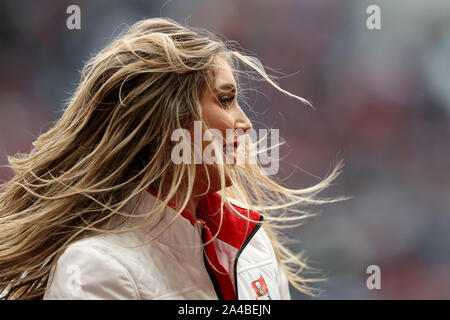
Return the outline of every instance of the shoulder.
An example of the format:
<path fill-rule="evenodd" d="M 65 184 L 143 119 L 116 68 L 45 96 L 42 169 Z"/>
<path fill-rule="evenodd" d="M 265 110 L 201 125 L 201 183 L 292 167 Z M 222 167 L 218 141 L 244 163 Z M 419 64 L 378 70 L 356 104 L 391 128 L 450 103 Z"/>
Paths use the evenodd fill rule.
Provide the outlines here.
<path fill-rule="evenodd" d="M 59 258 L 50 275 L 45 294 L 43 299 L 139 299 L 139 293 L 135 282 L 129 270 L 116 255 L 118 251 L 113 248 L 113 244 L 106 241 L 95 238 L 90 238 L 75 242 L 68 247 Z"/>

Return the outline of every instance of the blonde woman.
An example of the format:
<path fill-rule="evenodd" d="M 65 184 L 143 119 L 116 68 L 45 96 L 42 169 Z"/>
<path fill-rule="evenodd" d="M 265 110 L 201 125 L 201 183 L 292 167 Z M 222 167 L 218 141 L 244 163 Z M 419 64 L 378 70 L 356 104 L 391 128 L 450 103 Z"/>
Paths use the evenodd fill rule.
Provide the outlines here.
<path fill-rule="evenodd" d="M 35 141 L 32 152 L 11 157 L 8 162 L 15 176 L 1 187 L 0 202 L 0 291 L 4 299 L 290 299 L 289 285 L 306 294 L 313 294 L 309 279 L 304 279 L 303 272 L 308 267 L 300 256 L 287 249 L 277 228 L 291 226 L 309 215 L 298 206 L 330 202 L 338 199 L 317 199 L 315 195 L 330 184 L 339 172 L 340 164 L 321 182 L 305 189 L 289 189 L 280 185 L 263 172 L 260 162 L 236 161 L 237 155 L 255 153 L 248 133 L 253 127 L 238 103 L 238 95 L 244 90 L 237 85 L 238 75 L 260 76 L 280 91 L 301 101 L 305 100 L 282 89 L 267 74 L 258 59 L 239 52 L 232 45 L 202 30 L 182 26 L 169 19 L 158 18 L 139 21 L 90 60 L 83 69 L 80 84 L 57 123 Z M 178 154 L 184 160 L 191 160 L 210 145 L 203 139 L 200 143 L 194 139 L 197 124 L 201 124 L 201 137 L 211 128 L 216 134 L 232 137 L 218 147 L 216 142 L 210 154 L 217 160 L 226 152 L 228 161 L 175 161 L 173 149 L 179 145 L 173 134 L 182 130 L 192 150 L 183 149 Z M 251 71 L 238 70 L 239 64 L 248 67 Z"/>

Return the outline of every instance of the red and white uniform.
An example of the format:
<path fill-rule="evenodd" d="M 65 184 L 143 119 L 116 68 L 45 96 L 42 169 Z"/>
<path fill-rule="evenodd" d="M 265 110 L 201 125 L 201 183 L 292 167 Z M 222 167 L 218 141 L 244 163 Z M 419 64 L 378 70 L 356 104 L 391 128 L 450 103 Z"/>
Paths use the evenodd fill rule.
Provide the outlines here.
<path fill-rule="evenodd" d="M 123 233 L 100 235 L 77 241 L 69 246 L 60 257 L 51 273 L 44 299 L 190 299 L 194 300 L 213 299 L 241 300 L 270 299 L 290 299 L 288 281 L 278 264 L 269 238 L 261 226 L 263 216 L 257 212 L 249 210 L 250 218 L 256 222 L 249 222 L 225 207 L 222 225 L 216 239 L 209 243 L 204 252 L 202 244 L 209 242 L 217 231 L 220 223 L 220 212 L 221 196 L 216 193 L 210 193 L 207 197 L 201 200 L 197 207 L 197 218 L 187 209 L 178 218 L 174 209 L 168 205 L 159 223 Z M 146 192 L 143 200 L 138 207 L 137 214 L 143 214 L 160 202 L 152 193 Z M 233 203 L 234 208 L 247 217 L 247 210 Z M 145 246 L 136 246 L 161 234 L 161 235 Z M 137 216 L 130 221 L 131 225 L 139 220 Z M 161 233 L 172 222 L 171 226 Z"/>

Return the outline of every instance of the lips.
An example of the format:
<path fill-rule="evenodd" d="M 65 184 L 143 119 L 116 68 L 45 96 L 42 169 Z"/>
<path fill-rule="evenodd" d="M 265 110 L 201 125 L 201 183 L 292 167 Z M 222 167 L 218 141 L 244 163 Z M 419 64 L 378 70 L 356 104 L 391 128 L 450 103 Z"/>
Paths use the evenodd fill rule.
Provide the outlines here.
<path fill-rule="evenodd" d="M 224 151 L 228 151 L 235 152 L 235 149 L 236 151 L 239 145 L 239 142 L 238 141 L 234 141 L 234 142 L 226 144 L 223 147 Z"/>
<path fill-rule="evenodd" d="M 223 147 L 224 153 L 227 159 L 229 159 L 230 160 L 225 162 L 227 163 L 231 163 L 230 162 L 234 164 L 236 163 L 236 156 L 235 158 L 236 151 L 239 145 L 239 143 L 238 141 L 234 141 L 234 142 L 226 144 Z"/>

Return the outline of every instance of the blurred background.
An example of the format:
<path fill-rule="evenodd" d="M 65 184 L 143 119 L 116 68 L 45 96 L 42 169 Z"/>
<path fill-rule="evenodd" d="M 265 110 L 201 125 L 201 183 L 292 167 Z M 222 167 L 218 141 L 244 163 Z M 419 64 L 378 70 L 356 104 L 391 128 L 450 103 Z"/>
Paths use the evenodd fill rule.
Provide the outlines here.
<path fill-rule="evenodd" d="M 296 100 L 283 95 L 262 82 L 253 82 L 248 113 L 256 127 L 277 127 L 287 143 L 282 149 L 281 175 L 289 186 L 305 187 L 318 182 L 342 158 L 345 164 L 344 172 L 324 196 L 351 195 L 350 200 L 317 208 L 320 214 L 289 234 L 300 241 L 292 248 L 306 251 L 311 263 L 326 274 L 329 280 L 316 286 L 324 291 L 317 299 L 450 299 L 450 2 L 446 0 L 399 0 L 395 1 L 365 0 L 247 0 L 105 1 L 6 1 L 0 1 L 0 164 L 7 165 L 7 155 L 30 151 L 32 142 L 58 118 L 64 102 L 76 88 L 83 62 L 113 39 L 123 28 L 142 18 L 164 16 L 190 26 L 201 27 L 238 43 L 261 60 L 264 65 L 285 74 L 278 81 L 282 87 L 311 101 L 316 109 L 310 109 Z M 81 31 L 66 28 L 67 6 L 77 4 L 81 10 Z M 381 30 L 369 30 L 366 25 L 368 6 L 374 4 L 381 8 Z M 381 270 L 381 289 L 369 290 L 366 285 L 368 265 L 378 265 Z M 8 168 L 0 168 L 1 182 L 12 177 Z M 306 295 L 290 290 L 294 299 L 312 299 Z"/>

